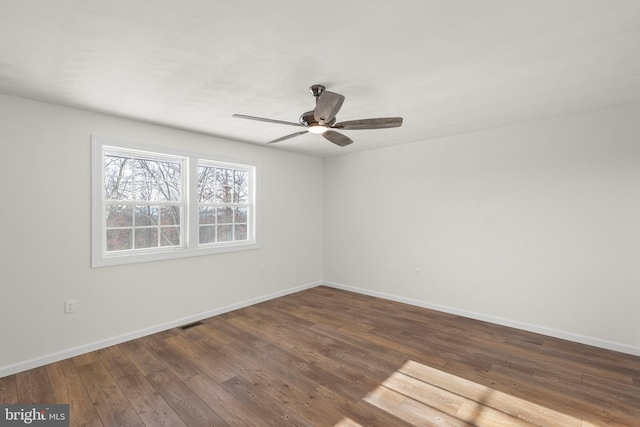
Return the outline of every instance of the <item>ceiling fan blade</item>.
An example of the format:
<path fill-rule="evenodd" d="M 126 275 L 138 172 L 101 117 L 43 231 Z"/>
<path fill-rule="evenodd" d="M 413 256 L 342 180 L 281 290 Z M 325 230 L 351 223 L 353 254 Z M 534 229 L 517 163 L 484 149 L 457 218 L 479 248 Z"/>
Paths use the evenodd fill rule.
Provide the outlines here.
<path fill-rule="evenodd" d="M 277 120 L 246 115 L 238 114 L 233 114 L 233 117 L 252 120 L 261 121 L 271 123 L 279 124 L 296 126 L 301 127 L 305 127 L 303 124 L 299 123 L 284 121 Z"/>
<path fill-rule="evenodd" d="M 318 123 L 325 124 L 332 122 L 343 104 L 345 97 L 339 94 L 331 92 L 325 90 L 318 96 L 314 113 L 314 118 Z"/>
<path fill-rule="evenodd" d="M 390 117 L 388 118 L 380 118 L 364 119 L 340 122 L 335 124 L 332 128 L 350 130 L 354 130 L 375 129 L 399 127 L 401 126 L 403 121 L 402 117 Z"/>
<path fill-rule="evenodd" d="M 327 130 L 322 134 L 324 138 L 337 145 L 343 147 L 352 143 L 352 140 L 346 136 L 340 133 L 331 130 Z"/>
<path fill-rule="evenodd" d="M 306 130 L 304 131 L 298 132 L 288 135 L 284 136 L 274 140 L 267 142 L 267 144 L 275 143 L 289 139 L 308 133 L 308 131 Z"/>

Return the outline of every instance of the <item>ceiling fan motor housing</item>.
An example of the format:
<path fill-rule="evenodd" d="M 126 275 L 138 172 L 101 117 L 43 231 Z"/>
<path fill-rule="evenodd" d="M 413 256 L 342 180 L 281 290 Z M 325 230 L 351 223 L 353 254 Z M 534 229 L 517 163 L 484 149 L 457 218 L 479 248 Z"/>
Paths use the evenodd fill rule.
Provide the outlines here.
<path fill-rule="evenodd" d="M 310 127 L 308 126 L 320 125 L 320 123 L 315 119 L 314 115 L 314 111 L 309 111 L 302 114 L 299 119 L 299 122 L 304 125 Z M 322 124 L 323 125 L 329 127 L 334 125 L 336 121 L 336 120 L 335 116 L 330 122 Z"/>

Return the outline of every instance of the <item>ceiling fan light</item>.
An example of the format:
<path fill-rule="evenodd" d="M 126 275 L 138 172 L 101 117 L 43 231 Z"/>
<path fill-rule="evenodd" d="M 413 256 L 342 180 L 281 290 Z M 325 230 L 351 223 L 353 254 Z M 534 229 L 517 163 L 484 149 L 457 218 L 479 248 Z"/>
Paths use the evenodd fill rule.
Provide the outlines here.
<path fill-rule="evenodd" d="M 308 127 L 308 131 L 315 134 L 321 134 L 327 131 L 328 129 L 329 128 L 323 125 L 312 125 Z"/>

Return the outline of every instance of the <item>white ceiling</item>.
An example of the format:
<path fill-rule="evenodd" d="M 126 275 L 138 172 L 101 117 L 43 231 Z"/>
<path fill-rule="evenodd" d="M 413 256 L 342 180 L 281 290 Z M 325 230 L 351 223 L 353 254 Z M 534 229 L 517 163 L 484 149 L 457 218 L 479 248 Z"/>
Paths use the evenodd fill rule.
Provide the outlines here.
<path fill-rule="evenodd" d="M 295 122 L 301 113 L 313 109 L 314 100 L 307 87 L 318 82 L 347 97 L 337 121 L 374 117 L 404 116 L 404 126 L 395 129 L 343 131 L 356 142 L 343 149 L 312 133 L 276 144 L 277 148 L 323 156 L 412 142 L 551 116 L 640 101 L 640 0 L 350 0 L 318 2 L 293 0 L 0 0 L 0 93 L 111 114 L 257 144 L 300 130 L 294 127 L 232 118 L 233 112 Z"/>

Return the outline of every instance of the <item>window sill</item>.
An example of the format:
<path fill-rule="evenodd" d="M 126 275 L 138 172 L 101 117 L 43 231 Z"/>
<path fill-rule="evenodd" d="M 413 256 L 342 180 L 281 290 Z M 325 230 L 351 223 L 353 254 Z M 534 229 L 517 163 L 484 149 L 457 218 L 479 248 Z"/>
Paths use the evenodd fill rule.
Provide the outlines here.
<path fill-rule="evenodd" d="M 195 250 L 191 250 L 183 248 L 174 248 L 159 252 L 134 254 L 129 252 L 120 255 L 116 254 L 111 254 L 100 257 L 94 257 L 92 260 L 92 268 L 129 264 L 149 262 L 193 257 L 245 251 L 260 249 L 260 245 L 257 243 L 249 242 L 241 244 L 236 242 L 232 245 L 221 245 L 213 247 L 200 248 Z"/>

